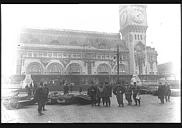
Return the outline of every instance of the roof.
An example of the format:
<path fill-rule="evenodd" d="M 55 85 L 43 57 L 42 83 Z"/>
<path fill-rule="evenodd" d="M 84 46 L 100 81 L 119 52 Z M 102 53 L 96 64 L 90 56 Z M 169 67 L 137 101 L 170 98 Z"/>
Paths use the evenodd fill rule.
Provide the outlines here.
<path fill-rule="evenodd" d="M 24 28 L 22 32 L 25 33 L 23 32 L 34 33 L 40 33 L 55 34 L 64 34 L 62 33 L 69 34 L 67 33 L 72 34 L 77 34 L 88 35 L 92 36 L 91 35 L 97 36 L 95 35 L 100 36 L 111 36 L 116 37 L 114 36 L 118 37 L 119 33 L 109 33 L 105 32 L 91 31 L 78 30 L 66 29 L 36 29 L 26 28 L 25 30 Z"/>
<path fill-rule="evenodd" d="M 45 30 L 37 29 L 24 29 L 21 34 L 20 37 L 20 43 L 27 44 L 41 44 L 42 46 L 46 44 L 47 45 L 67 46 L 84 47 L 88 47 L 92 49 L 110 49 L 114 47 L 118 44 L 122 45 L 122 49 L 127 50 L 128 50 L 123 40 L 120 39 L 120 34 L 118 33 L 108 33 L 102 32 L 86 31 L 74 30 L 70 30 L 66 29 L 62 30 L 44 29 Z"/>

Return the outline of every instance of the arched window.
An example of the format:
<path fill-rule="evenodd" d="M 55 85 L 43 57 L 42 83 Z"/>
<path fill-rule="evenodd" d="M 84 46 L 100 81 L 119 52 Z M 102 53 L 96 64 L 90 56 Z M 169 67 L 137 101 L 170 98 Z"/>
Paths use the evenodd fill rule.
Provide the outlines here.
<path fill-rule="evenodd" d="M 47 69 L 47 73 L 50 74 L 62 74 L 63 69 L 61 65 L 62 64 L 56 63 L 50 63 L 52 64 L 48 65 Z"/>
<path fill-rule="evenodd" d="M 140 39 L 143 40 L 142 37 L 142 35 L 140 35 Z"/>
<path fill-rule="evenodd" d="M 77 63 L 72 63 L 68 66 L 67 71 L 67 73 L 70 74 L 81 74 L 81 66 Z"/>
<path fill-rule="evenodd" d="M 98 75 L 99 74 L 109 74 L 111 70 L 109 66 L 106 64 L 100 64 L 97 68 Z"/>
<path fill-rule="evenodd" d="M 28 74 L 42 74 L 43 72 L 43 68 L 41 64 L 37 62 L 32 62 L 34 63 L 30 63 L 27 67 L 26 72 Z"/>
<path fill-rule="evenodd" d="M 139 34 L 136 36 L 138 36 L 138 40 L 140 40 Z"/>

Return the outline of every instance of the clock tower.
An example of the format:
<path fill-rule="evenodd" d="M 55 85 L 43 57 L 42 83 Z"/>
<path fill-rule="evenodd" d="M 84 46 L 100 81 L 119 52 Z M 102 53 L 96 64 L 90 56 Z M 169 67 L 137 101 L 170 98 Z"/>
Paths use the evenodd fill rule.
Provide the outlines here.
<path fill-rule="evenodd" d="M 126 40 L 125 41 L 129 50 L 130 58 L 130 74 L 139 74 L 137 75 L 145 74 L 146 62 L 146 36 L 147 24 L 146 5 L 131 5 L 123 4 L 125 5 L 120 5 L 119 10 L 120 28 L 120 32 L 122 35 L 122 40 Z"/>

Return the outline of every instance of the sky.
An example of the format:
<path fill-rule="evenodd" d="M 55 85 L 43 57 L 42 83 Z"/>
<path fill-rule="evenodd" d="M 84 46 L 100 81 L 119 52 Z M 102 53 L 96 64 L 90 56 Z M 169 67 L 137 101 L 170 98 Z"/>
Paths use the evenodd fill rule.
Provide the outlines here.
<path fill-rule="evenodd" d="M 29 28 L 52 29 L 62 29 L 85 30 L 92 31 L 118 33 L 119 31 L 119 4 L 97 4 L 99 5 L 91 4 L 79 4 L 65 5 L 43 4 L 45 5 L 37 4 L 38 5 L 32 4 L 28 5 L 20 4 L 22 5 L 14 4 L 15 5 L 7 4 L 9 5 L 3 4 L 1 7 L 2 33 L 2 42 L 1 46 L 2 67 L 2 71 L 5 76 L 15 74 L 16 70 L 16 46 L 18 42 L 18 37 L 20 32 L 22 28 Z M 158 53 L 158 64 L 165 63 L 171 61 L 175 66 L 174 72 L 179 76 L 180 72 L 181 52 L 181 23 L 180 4 L 151 4 L 147 6 L 147 17 L 148 27 L 146 35 L 147 40 L 146 44 L 156 49 Z"/>

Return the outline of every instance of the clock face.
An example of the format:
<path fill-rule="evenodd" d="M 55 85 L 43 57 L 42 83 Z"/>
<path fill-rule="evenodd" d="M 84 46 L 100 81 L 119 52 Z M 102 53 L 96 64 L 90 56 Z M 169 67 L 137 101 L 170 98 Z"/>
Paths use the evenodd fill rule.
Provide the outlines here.
<path fill-rule="evenodd" d="M 143 23 L 145 18 L 143 12 L 141 10 L 135 9 L 133 17 L 133 21 L 136 23 L 140 24 Z"/>
<path fill-rule="evenodd" d="M 127 16 L 126 11 L 122 13 L 120 19 L 120 23 L 122 27 L 126 22 L 127 18 Z"/>

